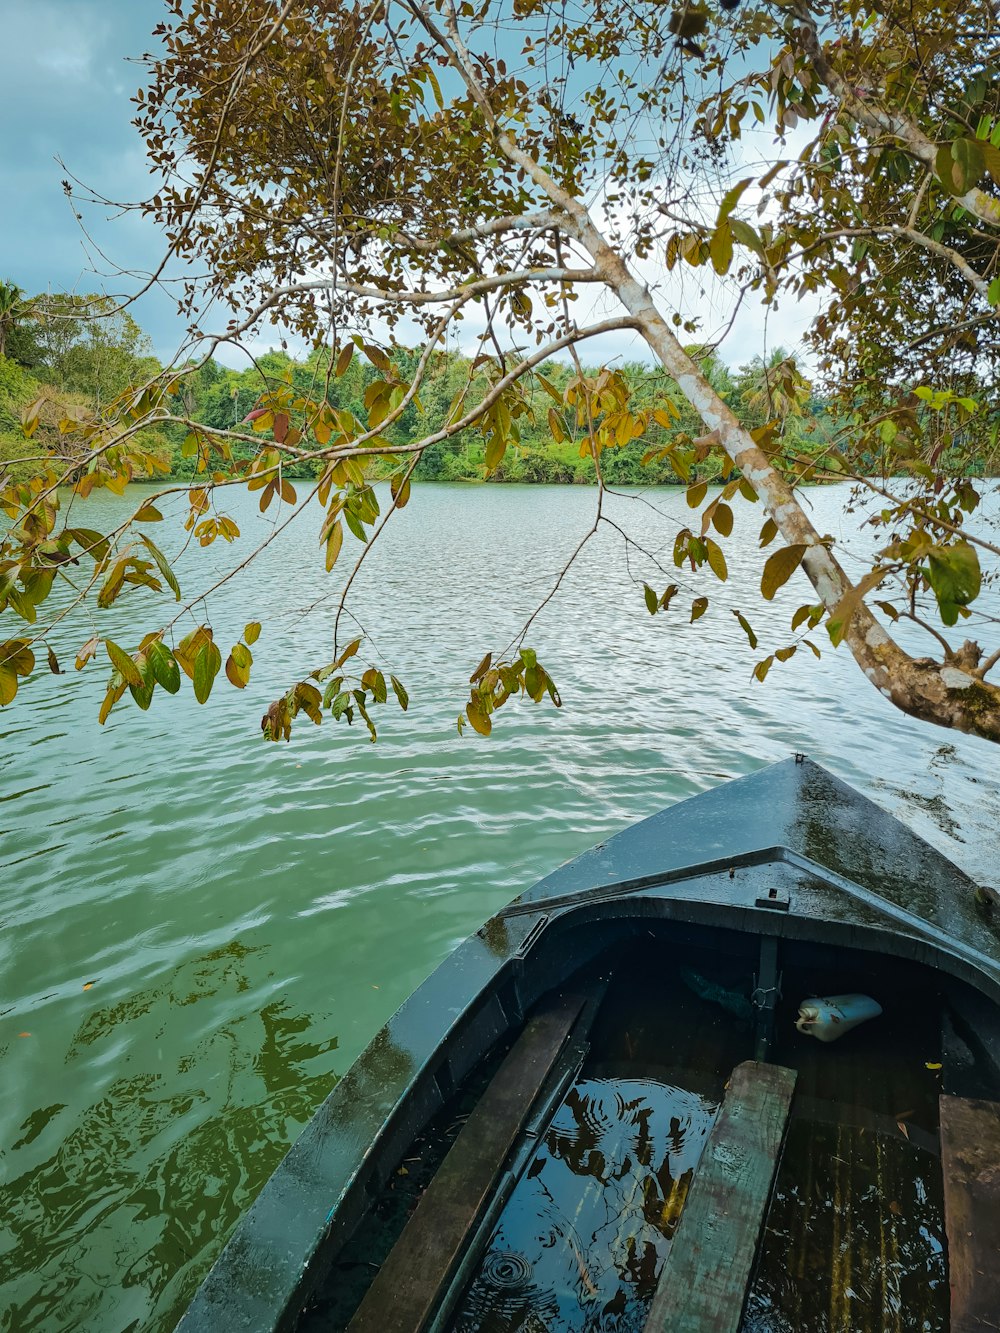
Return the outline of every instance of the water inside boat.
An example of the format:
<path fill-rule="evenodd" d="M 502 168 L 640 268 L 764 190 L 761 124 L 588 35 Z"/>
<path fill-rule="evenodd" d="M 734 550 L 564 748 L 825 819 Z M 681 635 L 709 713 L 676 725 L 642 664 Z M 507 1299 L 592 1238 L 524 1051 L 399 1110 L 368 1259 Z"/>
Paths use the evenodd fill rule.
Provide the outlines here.
<path fill-rule="evenodd" d="M 693 1180 L 735 1066 L 760 1054 L 760 1029 L 749 999 L 760 982 L 759 940 L 726 932 L 666 941 L 659 930 L 642 930 L 568 983 L 583 994 L 600 995 L 584 1060 L 545 1123 L 531 1127 L 518 1146 L 517 1178 L 500 1213 L 478 1239 L 478 1251 L 445 1288 L 430 1329 L 465 1333 L 642 1333 Z M 795 1094 L 740 1324 L 744 1333 L 872 1333 L 949 1328 L 949 1296 L 938 1124 L 940 1091 L 996 1096 L 962 1042 L 942 1043 L 950 1005 L 937 972 L 900 959 L 794 941 L 781 942 L 779 989 L 766 1059 L 797 1071 Z M 345 1328 L 412 1211 L 511 1043 L 510 1037 L 490 1053 L 400 1162 L 298 1322 L 308 1333 Z M 794 1020 L 802 999 L 855 991 L 875 997 L 884 1013 L 828 1046 L 796 1030 Z"/>

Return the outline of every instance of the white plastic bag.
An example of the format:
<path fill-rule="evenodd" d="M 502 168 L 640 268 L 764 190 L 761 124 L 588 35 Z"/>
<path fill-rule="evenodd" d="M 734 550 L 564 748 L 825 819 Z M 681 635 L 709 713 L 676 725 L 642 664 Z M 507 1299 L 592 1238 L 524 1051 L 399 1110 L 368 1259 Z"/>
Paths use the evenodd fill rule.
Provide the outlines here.
<path fill-rule="evenodd" d="M 871 997 L 859 993 L 808 999 L 801 1002 L 796 1026 L 799 1031 L 825 1042 L 832 1042 L 860 1024 L 878 1016 L 883 1012 L 881 1006 Z"/>

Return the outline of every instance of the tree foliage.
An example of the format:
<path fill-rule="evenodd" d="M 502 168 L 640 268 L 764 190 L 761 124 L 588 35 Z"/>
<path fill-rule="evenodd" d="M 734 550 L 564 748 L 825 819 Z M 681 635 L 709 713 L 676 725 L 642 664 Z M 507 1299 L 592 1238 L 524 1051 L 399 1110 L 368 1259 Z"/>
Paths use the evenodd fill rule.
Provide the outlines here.
<path fill-rule="evenodd" d="M 224 329 L 198 334 L 171 371 L 104 396 L 88 417 L 66 421 L 44 476 L 2 492 L 11 525 L 0 553 L 0 601 L 30 626 L 63 566 L 86 555 L 94 573 L 84 592 L 104 609 L 137 587 L 177 599 L 169 562 L 143 529 L 143 511 L 108 534 L 59 524 L 59 480 L 83 497 L 157 467 L 142 433 L 153 423 L 183 433 L 180 451 L 195 471 L 185 526 L 204 546 L 237 535 L 215 501 L 233 482 L 317 526 L 322 558 L 332 571 L 348 529 L 368 548 L 450 441 L 475 439 L 489 475 L 530 456 L 524 437 L 541 413 L 554 443 L 586 456 L 598 488 L 594 533 L 620 460 L 658 429 L 641 458 L 684 479 L 695 518 L 675 536 L 674 566 L 706 567 L 724 584 L 735 496 L 762 505 L 761 594 L 767 599 L 801 570 L 815 592 L 792 620 L 789 643 L 757 663 L 757 679 L 824 632 L 847 647 L 875 686 L 912 715 L 1000 740 L 1000 690 L 985 678 L 1000 656 L 947 635 L 969 616 L 999 550 L 983 536 L 978 472 L 997 439 L 994 381 L 1000 296 L 1000 85 L 996 82 L 997 22 L 988 0 L 745 3 L 734 13 L 615 0 L 585 5 L 553 0 L 176 0 L 136 116 L 159 183 L 145 210 L 164 227 L 170 258 L 188 265 L 185 312 L 230 310 Z M 839 424 L 808 450 L 800 428 L 811 392 L 790 356 L 749 367 L 734 397 L 682 342 L 709 336 L 683 295 L 708 277 L 740 298 L 772 305 L 822 293 L 825 307 L 808 334 Z M 150 633 L 132 650 L 104 645 L 112 669 L 101 720 L 128 689 L 141 707 L 188 675 L 203 702 L 224 661 L 207 623 L 176 642 L 176 626 L 201 595 L 166 616 L 152 600 Z M 266 736 L 287 737 L 296 714 L 364 720 L 390 696 L 380 671 L 334 641 L 329 662 L 292 684 L 263 719 Z M 253 338 L 270 322 L 316 348 L 307 374 L 266 369 L 252 406 L 213 384 L 214 408 L 196 421 L 189 396 L 220 343 Z M 798 498 L 803 483 L 846 479 L 878 503 L 883 540 L 869 568 L 853 580 Z M 473 675 L 466 720 L 480 732 L 509 697 L 559 697 L 524 637 Z M 637 332 L 664 373 L 655 391 L 613 365 L 584 368 L 589 340 L 621 329 Z M 478 348 L 432 425 L 423 400 L 441 392 L 440 349 L 463 326 Z M 8 640 L 4 694 L 12 699 L 43 629 Z M 913 659 L 890 634 L 900 616 L 927 628 L 940 657 Z M 252 661 L 247 636 L 228 655 L 226 676 L 240 688 Z M 392 475 L 391 502 L 384 513 L 370 481 L 374 465 Z M 675 592 L 638 588 L 652 614 L 667 613 Z M 366 366 L 361 401 L 330 391 Z M 757 644 L 750 621 L 738 610 L 735 629 Z M 709 465 L 723 489 L 709 498 L 703 474 Z M 38 430 L 39 411 L 27 410 L 25 434 Z"/>

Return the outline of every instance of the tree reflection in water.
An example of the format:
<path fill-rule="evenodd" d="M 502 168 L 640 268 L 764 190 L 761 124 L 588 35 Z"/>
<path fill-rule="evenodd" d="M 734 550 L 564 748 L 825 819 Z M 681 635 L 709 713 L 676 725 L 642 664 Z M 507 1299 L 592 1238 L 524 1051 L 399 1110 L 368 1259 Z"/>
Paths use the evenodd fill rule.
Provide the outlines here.
<path fill-rule="evenodd" d="M 109 1083 L 99 1099 L 82 1109 L 50 1104 L 27 1117 L 6 1161 L 7 1179 L 0 1189 L 0 1248 L 3 1272 L 0 1301 L 13 1329 L 73 1330 L 82 1328 L 165 1333 L 175 1324 L 226 1235 L 251 1202 L 336 1078 L 331 1066 L 336 1039 L 310 1039 L 318 1025 L 310 1015 L 293 1013 L 278 999 L 258 1011 L 233 1015 L 235 993 L 249 992 L 245 947 L 235 943 L 177 968 L 162 985 L 92 1013 L 77 1032 L 66 1057 L 69 1084 L 77 1061 L 100 1059 L 106 1040 L 119 1043 L 115 1064 L 136 1070 Z M 170 1050 L 161 1038 L 169 1008 L 194 1005 L 191 1045 Z M 17 1175 L 19 1153 L 30 1163 Z"/>
<path fill-rule="evenodd" d="M 649 1079 L 581 1078 L 567 1095 L 529 1168 L 515 1190 L 488 1245 L 484 1260 L 463 1301 L 454 1325 L 455 1333 L 590 1333 L 641 1330 L 662 1262 L 677 1224 L 684 1197 L 718 1109 L 716 1103 L 697 1094 Z"/>

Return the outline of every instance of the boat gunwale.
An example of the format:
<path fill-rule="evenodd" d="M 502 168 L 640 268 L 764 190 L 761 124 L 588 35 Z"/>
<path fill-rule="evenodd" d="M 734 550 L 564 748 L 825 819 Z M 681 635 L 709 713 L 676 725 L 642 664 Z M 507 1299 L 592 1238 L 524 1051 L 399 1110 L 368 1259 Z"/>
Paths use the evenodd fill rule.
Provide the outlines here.
<path fill-rule="evenodd" d="M 564 935 L 594 923 L 643 919 L 797 940 L 901 957 L 963 980 L 994 1003 L 1000 1003 L 1000 962 L 947 931 L 782 843 L 614 884 L 594 886 L 576 894 L 530 897 L 543 882 L 502 909 L 453 951 L 399 1007 L 328 1094 L 226 1242 L 177 1327 L 179 1333 L 222 1333 L 248 1329 L 294 1329 L 302 1304 L 327 1271 L 327 1255 L 319 1265 L 315 1258 L 333 1243 L 337 1216 L 368 1196 L 393 1144 L 416 1114 L 428 1119 L 443 1102 L 436 1073 L 456 1055 L 482 1020 L 489 1031 L 489 1009 L 508 1032 L 541 994 L 566 980 L 562 975 L 531 976 L 536 962 Z M 716 878 L 734 868 L 755 871 L 772 866 L 808 877 L 827 897 L 829 912 L 838 901 L 861 903 L 884 919 L 875 925 L 797 910 L 793 896 L 787 910 L 693 893 L 699 879 L 714 890 Z M 415 1054 L 409 1068 L 375 1090 L 368 1062 L 381 1043 Z M 956 891 L 975 888 L 974 882 L 930 848 L 952 872 Z M 500 994 L 512 982 L 518 1014 Z M 501 942 L 488 939 L 491 922 L 501 930 Z M 574 954 L 566 975 L 588 959 Z M 434 1005 L 431 997 L 443 991 L 450 1003 Z M 683 897 L 670 892 L 683 884 L 688 891 Z"/>

